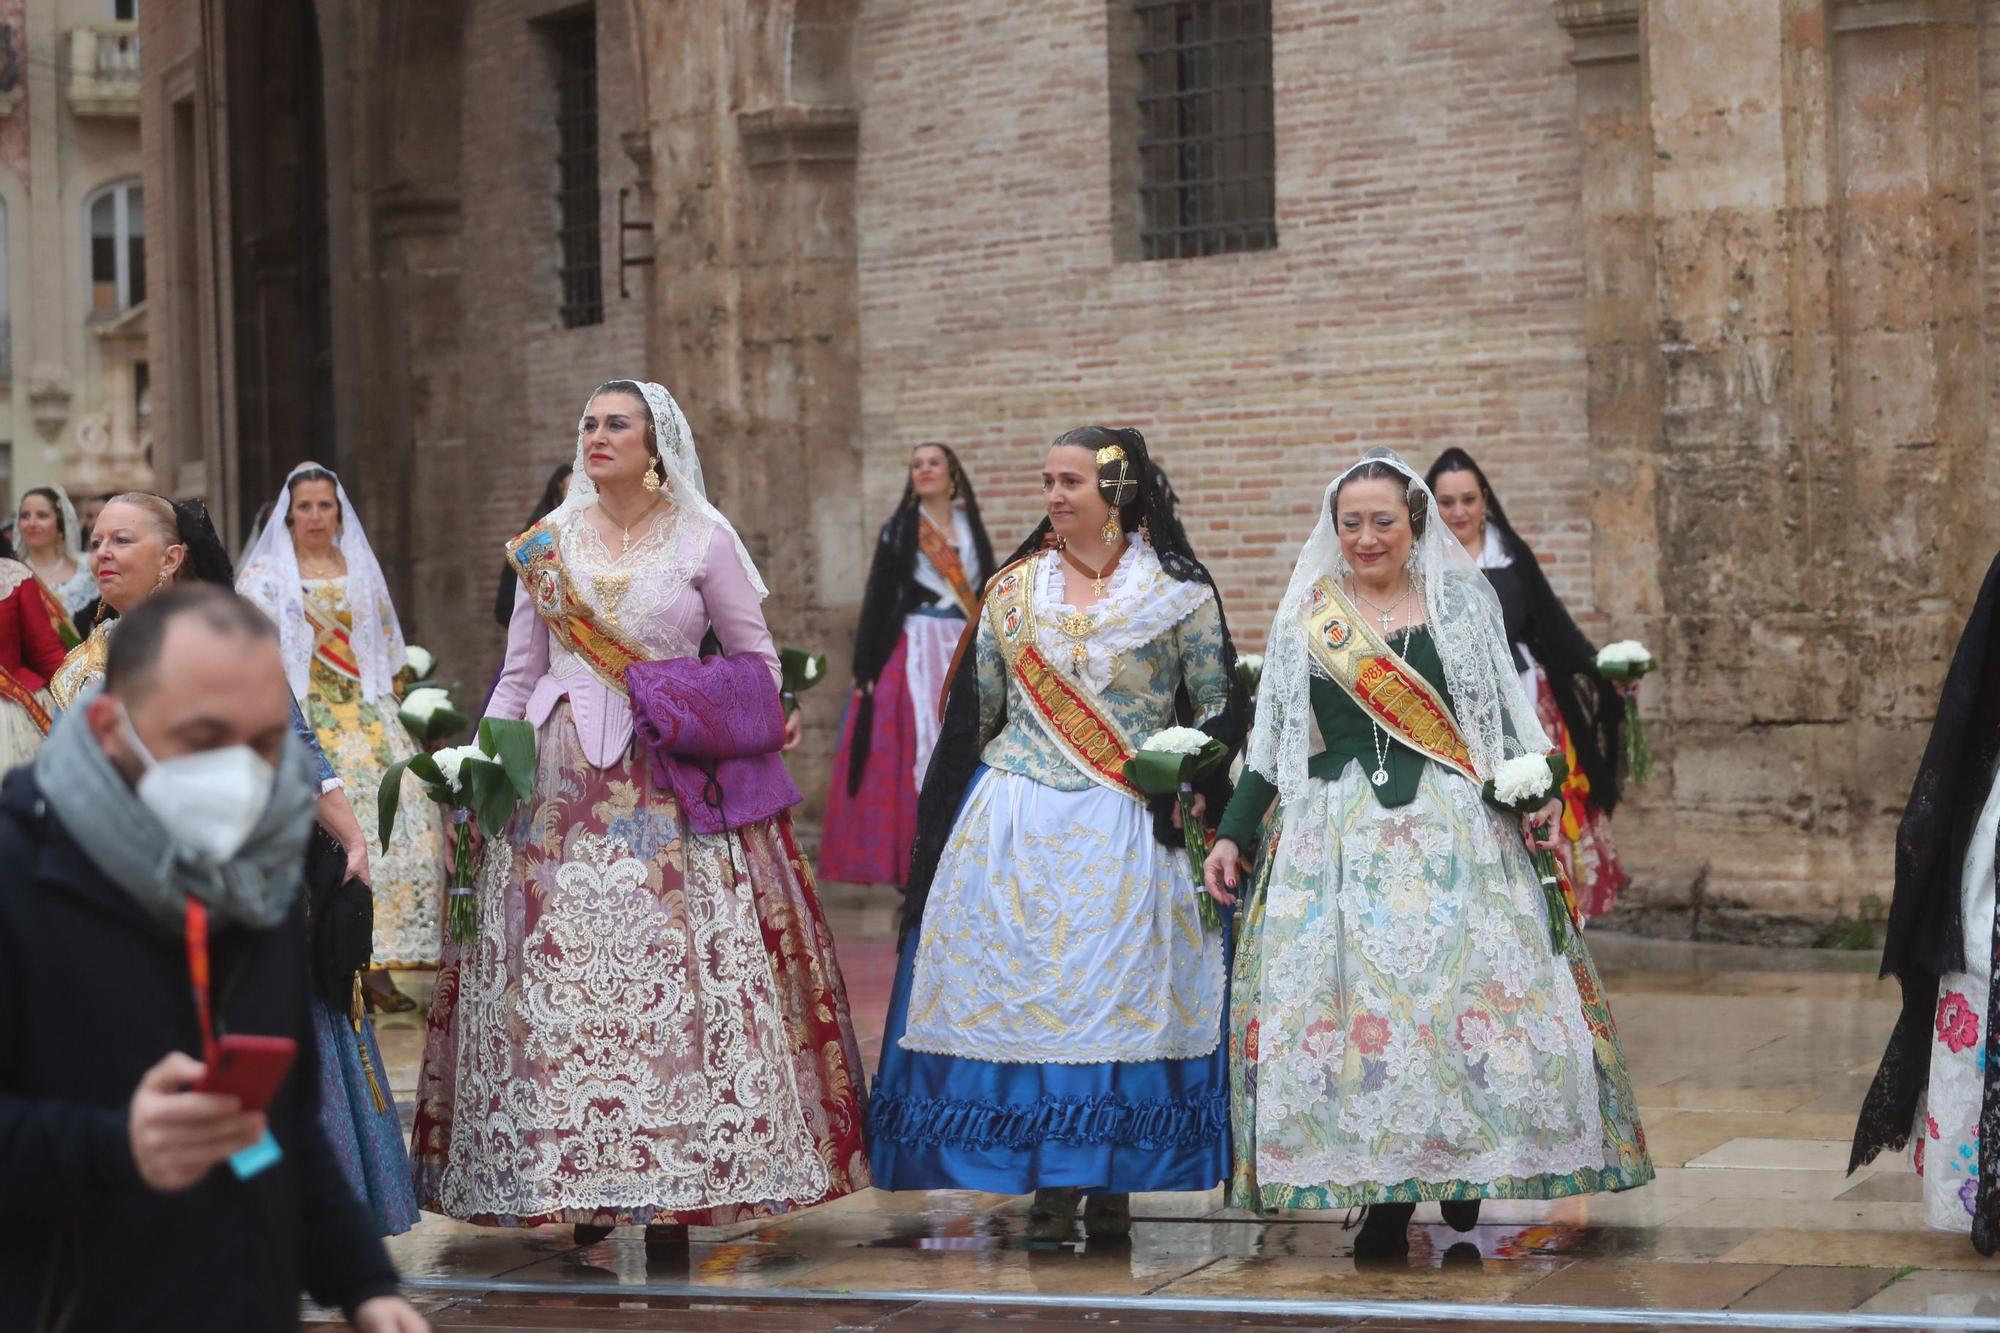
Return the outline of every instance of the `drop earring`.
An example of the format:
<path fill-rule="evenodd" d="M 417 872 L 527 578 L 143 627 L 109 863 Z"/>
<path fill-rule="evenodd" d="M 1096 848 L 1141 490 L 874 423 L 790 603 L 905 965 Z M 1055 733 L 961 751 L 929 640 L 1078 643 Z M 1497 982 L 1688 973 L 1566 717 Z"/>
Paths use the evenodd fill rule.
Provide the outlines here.
<path fill-rule="evenodd" d="M 659 472 L 657 459 L 649 458 L 648 468 L 643 480 L 644 487 L 650 494 L 658 494 L 663 487 L 663 480 Z"/>
<path fill-rule="evenodd" d="M 1117 514 L 1114 509 L 1107 519 L 1101 530 L 1102 539 L 1106 545 L 1116 544 L 1124 533 Z"/>

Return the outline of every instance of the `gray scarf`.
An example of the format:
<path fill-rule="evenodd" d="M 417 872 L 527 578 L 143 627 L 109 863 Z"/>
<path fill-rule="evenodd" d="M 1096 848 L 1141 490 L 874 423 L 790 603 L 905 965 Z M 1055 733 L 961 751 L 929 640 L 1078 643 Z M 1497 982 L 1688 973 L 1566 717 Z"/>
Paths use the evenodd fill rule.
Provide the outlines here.
<path fill-rule="evenodd" d="M 287 731 L 269 805 L 240 852 L 229 862 L 218 867 L 174 838 L 105 755 L 83 714 L 100 687 L 92 687 L 66 711 L 33 762 L 40 793 L 92 862 L 158 922 L 178 931 L 184 919 L 186 900 L 191 895 L 209 907 L 222 922 L 267 930 L 284 920 L 299 892 L 316 797 L 300 741 Z"/>

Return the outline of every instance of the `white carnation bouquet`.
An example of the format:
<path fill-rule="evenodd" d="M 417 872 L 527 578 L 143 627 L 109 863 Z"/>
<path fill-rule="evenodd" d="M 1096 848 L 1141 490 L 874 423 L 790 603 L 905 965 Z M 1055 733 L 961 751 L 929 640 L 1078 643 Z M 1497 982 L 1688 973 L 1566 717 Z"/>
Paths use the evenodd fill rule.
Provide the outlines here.
<path fill-rule="evenodd" d="M 1529 754 L 1506 760 L 1484 785 L 1485 799 L 1496 807 L 1518 815 L 1532 814 L 1557 796 L 1568 775 L 1568 764 L 1561 754 Z M 1560 954 L 1567 946 L 1576 911 L 1571 892 L 1553 853 L 1546 848 L 1530 847 L 1530 858 L 1543 888 L 1548 914 L 1552 946 Z"/>
<path fill-rule="evenodd" d="M 798 708 L 797 694 L 821 682 L 827 676 L 827 658 L 825 654 L 793 647 L 782 647 L 778 649 L 781 671 L 781 696 L 787 717 Z"/>
<path fill-rule="evenodd" d="M 448 916 L 452 941 L 464 945 L 476 935 L 474 888 L 479 858 L 472 836 L 475 826 L 488 837 L 499 835 L 519 802 L 532 794 L 536 759 L 536 741 L 533 726 L 524 720 L 488 719 L 481 721 L 476 743 L 416 755 L 388 767 L 378 793 L 379 835 L 386 850 L 400 804 L 402 779 L 406 770 L 421 782 L 425 795 L 448 811 L 451 859 Z"/>
<path fill-rule="evenodd" d="M 1600 675 L 1606 680 L 1619 684 L 1634 683 L 1657 669 L 1657 662 L 1648 648 L 1637 640 L 1625 640 L 1608 645 L 1598 653 L 1596 664 Z M 1635 691 L 1625 694 L 1625 761 L 1627 773 L 1633 783 L 1644 783 L 1653 775 L 1654 757 L 1638 710 Z"/>
<path fill-rule="evenodd" d="M 462 733 L 469 724 L 469 719 L 453 702 L 449 688 L 435 682 L 437 662 L 433 654 L 419 645 L 409 645 L 406 650 L 406 668 L 408 673 L 397 717 L 421 747 L 428 748 Z"/>
<path fill-rule="evenodd" d="M 1193 814 L 1194 787 L 1224 759 L 1228 749 L 1221 741 L 1194 727 L 1172 726 L 1155 733 L 1142 744 L 1137 754 L 1123 765 L 1126 778 L 1149 797 L 1173 796 L 1178 803 L 1183 839 L 1198 885 L 1212 842 L 1207 826 Z M 1221 930 L 1223 923 L 1220 909 L 1205 891 L 1198 890 L 1198 907 L 1205 927 Z"/>

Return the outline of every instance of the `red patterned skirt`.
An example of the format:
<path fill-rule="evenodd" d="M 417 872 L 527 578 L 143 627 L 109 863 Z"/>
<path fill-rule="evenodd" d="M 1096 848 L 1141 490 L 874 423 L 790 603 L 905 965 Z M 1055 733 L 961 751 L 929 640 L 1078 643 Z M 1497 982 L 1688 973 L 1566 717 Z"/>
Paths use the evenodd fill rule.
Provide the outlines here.
<path fill-rule="evenodd" d="M 1561 792 L 1565 805 L 1558 852 L 1565 860 L 1577 898 L 1578 911 L 1585 920 L 1601 916 L 1610 909 L 1618 893 L 1630 882 L 1615 851 L 1608 818 L 1593 801 L 1589 779 L 1583 772 L 1544 669 L 1534 667 L 1532 696 L 1543 728 L 1565 756 L 1570 771 Z"/>
<path fill-rule="evenodd" d="M 500 838 L 488 844 L 478 880 L 478 938 L 462 947 L 447 940 L 429 1018 L 411 1147 L 422 1208 L 483 1225 L 683 1223 L 714 1226 L 833 1199 L 870 1184 L 862 1140 L 864 1081 L 841 973 L 806 863 L 784 815 L 718 836 L 688 832 L 670 791 L 653 787 L 649 765 L 629 758 L 600 771 L 584 758 L 566 702 L 541 727 L 536 791 Z"/>

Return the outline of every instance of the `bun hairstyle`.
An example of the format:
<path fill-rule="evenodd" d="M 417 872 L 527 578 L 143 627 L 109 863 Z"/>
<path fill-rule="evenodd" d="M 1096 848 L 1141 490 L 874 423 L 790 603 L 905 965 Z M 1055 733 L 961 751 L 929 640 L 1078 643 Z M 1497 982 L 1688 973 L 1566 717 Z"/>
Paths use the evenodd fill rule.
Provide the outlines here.
<path fill-rule="evenodd" d="M 1137 429 L 1085 426 L 1066 431 L 1053 441 L 1052 447 L 1074 447 L 1088 450 L 1096 458 L 1106 449 L 1117 448 L 1122 456 L 1100 461 L 1097 466 L 1099 493 L 1110 501 L 1122 482 L 1127 497 L 1123 503 L 1112 503 L 1121 527 L 1129 531 L 1139 527 L 1152 507 L 1147 493 L 1151 488 L 1151 460 L 1142 434 Z"/>
<path fill-rule="evenodd" d="M 1413 502 L 1411 492 L 1419 483 L 1408 474 L 1388 461 L 1392 451 L 1378 447 L 1365 454 L 1362 461 L 1349 470 L 1341 479 L 1331 502 L 1336 518 L 1339 496 L 1353 481 L 1380 480 L 1400 484 L 1414 540 L 1424 536 L 1429 517 L 1429 507 Z"/>

